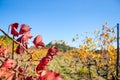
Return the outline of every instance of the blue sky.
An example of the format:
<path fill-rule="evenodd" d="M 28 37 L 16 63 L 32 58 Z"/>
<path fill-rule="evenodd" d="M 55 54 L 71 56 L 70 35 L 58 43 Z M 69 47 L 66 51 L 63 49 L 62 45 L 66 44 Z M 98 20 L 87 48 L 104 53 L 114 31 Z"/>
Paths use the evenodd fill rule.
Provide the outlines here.
<path fill-rule="evenodd" d="M 31 31 L 34 36 L 34 37 L 39 34 L 40 34 L 43 36 L 43 40 L 45 43 L 46 44 L 53 40 L 63 40 L 67 41 L 70 45 L 75 46 L 74 42 L 73 44 L 72 42 L 72 38 L 75 37 L 76 34 L 80 34 L 84 32 L 92 32 L 96 29 L 101 29 L 102 26 L 106 21 L 109 22 L 109 26 L 112 27 L 116 25 L 116 23 L 120 23 L 120 1 L 118 0 L 0 0 L 0 28 L 1 28 L 7 32 L 8 28 L 8 25 L 12 23 L 17 22 L 20 24 L 24 23 L 29 25 L 32 29 Z M 33 40 L 29 41 L 32 42 L 32 41 Z"/>

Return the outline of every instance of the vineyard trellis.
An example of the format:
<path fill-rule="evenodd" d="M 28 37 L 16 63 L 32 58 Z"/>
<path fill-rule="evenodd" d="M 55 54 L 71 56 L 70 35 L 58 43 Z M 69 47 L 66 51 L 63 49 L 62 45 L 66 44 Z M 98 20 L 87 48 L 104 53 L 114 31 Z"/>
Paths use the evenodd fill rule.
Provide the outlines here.
<path fill-rule="evenodd" d="M 119 24 L 117 24 L 117 60 L 116 58 L 117 62 L 116 60 L 116 67 L 117 65 L 116 70 L 116 74 L 117 80 L 118 80 L 119 70 Z"/>
<path fill-rule="evenodd" d="M 116 64 L 116 80 L 118 80 L 119 72 L 119 65 L 120 67 L 119 62 L 119 54 L 120 56 L 119 51 L 119 23 L 117 23 L 117 25 L 112 28 L 114 30 L 117 26 L 117 53 L 116 57 L 117 55 Z"/>

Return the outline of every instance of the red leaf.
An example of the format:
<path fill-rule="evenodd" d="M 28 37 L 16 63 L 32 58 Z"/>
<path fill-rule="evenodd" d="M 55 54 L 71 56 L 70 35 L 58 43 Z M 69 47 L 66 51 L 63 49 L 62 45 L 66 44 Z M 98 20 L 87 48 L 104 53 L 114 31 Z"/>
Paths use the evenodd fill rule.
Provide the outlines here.
<path fill-rule="evenodd" d="M 11 34 L 15 36 L 18 36 L 20 34 L 17 32 L 18 24 L 19 23 L 12 23 L 14 24 L 10 24 L 11 30 Z"/>
<path fill-rule="evenodd" d="M 18 67 L 18 70 L 21 74 L 23 71 L 24 70 L 20 67 Z"/>
<path fill-rule="evenodd" d="M 38 48 L 38 46 L 40 46 L 44 47 L 45 46 L 43 42 L 42 41 L 42 37 L 43 36 L 39 35 L 35 37 L 33 42 L 36 47 Z"/>
<path fill-rule="evenodd" d="M 55 79 L 55 75 L 54 72 L 50 71 L 48 71 L 45 76 L 46 80 L 54 80 Z"/>
<path fill-rule="evenodd" d="M 24 24 L 21 24 L 21 26 L 19 34 L 23 34 L 31 30 L 31 29 L 28 25 Z"/>
<path fill-rule="evenodd" d="M 4 67 L 8 69 L 8 68 L 12 68 L 13 69 L 15 67 L 16 63 L 16 61 L 8 58 L 6 59 L 5 60 L 2 65 L 2 67 Z"/>
<path fill-rule="evenodd" d="M 48 62 L 49 64 L 50 58 L 48 57 L 43 57 L 40 61 L 36 69 L 37 73 L 38 72 L 41 70 L 45 70 L 47 66 Z"/>
<path fill-rule="evenodd" d="M 0 67 L 0 76 L 1 80 L 9 80 L 13 80 L 15 73 L 12 69 L 8 69 L 4 67 Z M 2 79 L 2 78 L 3 78 L 4 79 Z"/>
<path fill-rule="evenodd" d="M 11 28 L 13 28 L 17 29 L 19 24 L 17 23 L 12 23 L 14 24 L 10 24 Z"/>
<path fill-rule="evenodd" d="M 23 47 L 19 45 L 16 50 L 16 53 L 19 54 L 23 54 L 24 52 L 24 48 Z"/>
<path fill-rule="evenodd" d="M 15 28 L 12 28 L 11 33 L 12 35 L 16 36 L 20 35 L 19 34 Z"/>
<path fill-rule="evenodd" d="M 47 56 L 50 56 L 48 55 L 52 56 L 56 55 L 57 51 L 58 53 L 58 48 L 54 46 L 52 46 L 48 51 Z"/>
<path fill-rule="evenodd" d="M 28 39 L 32 38 L 32 35 L 29 31 L 27 32 L 17 39 L 17 41 L 21 43 L 27 48 L 28 48 Z"/>
<path fill-rule="evenodd" d="M 63 80 L 60 76 L 60 74 L 58 73 L 56 73 L 52 71 L 47 71 L 46 74 L 41 76 L 40 74 L 39 79 L 40 80 Z M 57 76 L 56 77 L 56 75 L 57 75 Z"/>
<path fill-rule="evenodd" d="M 17 39 L 17 41 L 23 44 L 28 44 L 28 37 L 24 35 L 23 35 Z"/>
<path fill-rule="evenodd" d="M 29 30 L 28 33 L 27 31 L 24 35 L 28 38 L 31 39 L 33 36 Z"/>

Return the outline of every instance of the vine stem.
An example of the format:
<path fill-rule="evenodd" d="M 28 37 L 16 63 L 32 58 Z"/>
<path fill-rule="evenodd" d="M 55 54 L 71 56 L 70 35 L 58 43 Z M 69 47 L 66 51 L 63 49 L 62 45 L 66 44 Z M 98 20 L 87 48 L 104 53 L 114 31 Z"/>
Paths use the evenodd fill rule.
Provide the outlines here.
<path fill-rule="evenodd" d="M 14 59 L 14 40 L 12 43 L 12 59 Z M 16 36 L 13 35 L 13 39 L 16 39 L 14 37 Z"/>
<path fill-rule="evenodd" d="M 21 45 L 19 46 L 23 47 L 26 52 L 29 53 L 27 49 L 25 48 L 27 47 L 25 47 L 19 42 L 12 38 L 0 28 L 0 31 L 6 36 L 10 39 L 15 43 Z"/>

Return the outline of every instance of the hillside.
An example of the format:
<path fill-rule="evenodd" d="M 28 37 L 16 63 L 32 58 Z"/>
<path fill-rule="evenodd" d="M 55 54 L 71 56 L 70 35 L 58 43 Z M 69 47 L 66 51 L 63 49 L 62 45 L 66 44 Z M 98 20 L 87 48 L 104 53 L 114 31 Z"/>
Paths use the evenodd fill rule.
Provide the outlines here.
<path fill-rule="evenodd" d="M 62 52 L 66 52 L 74 47 L 70 47 L 67 42 L 66 42 L 62 40 L 55 40 L 53 41 L 52 41 L 48 44 L 46 45 L 48 48 L 52 46 L 54 46 L 58 47 L 59 51 Z"/>

